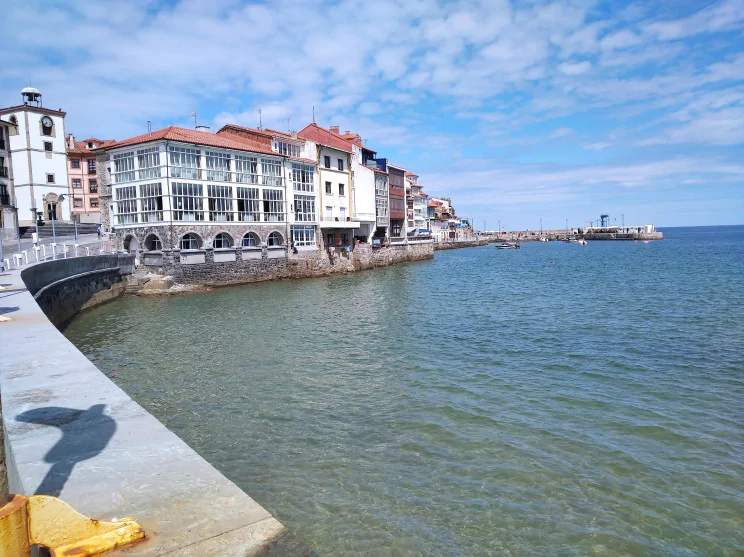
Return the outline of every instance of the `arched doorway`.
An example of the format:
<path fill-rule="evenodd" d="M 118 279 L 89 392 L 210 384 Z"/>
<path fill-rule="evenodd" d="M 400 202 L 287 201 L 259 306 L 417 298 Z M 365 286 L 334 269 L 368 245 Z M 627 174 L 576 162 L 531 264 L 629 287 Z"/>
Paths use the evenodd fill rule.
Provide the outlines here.
<path fill-rule="evenodd" d="M 61 216 L 61 209 L 58 196 L 54 193 L 50 193 L 44 196 L 43 205 L 44 220 L 52 220 L 59 221 Z"/>
<path fill-rule="evenodd" d="M 133 253 L 137 254 L 139 249 L 139 245 L 138 241 L 136 237 L 132 235 L 128 235 L 125 239 L 123 244 L 124 250 L 129 253 Z"/>

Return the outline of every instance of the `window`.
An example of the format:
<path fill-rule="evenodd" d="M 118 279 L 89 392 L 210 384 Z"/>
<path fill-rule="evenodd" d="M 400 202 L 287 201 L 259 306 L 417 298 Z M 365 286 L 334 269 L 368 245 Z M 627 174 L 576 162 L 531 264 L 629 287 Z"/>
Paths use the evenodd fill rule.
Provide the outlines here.
<path fill-rule="evenodd" d="M 344 196 L 345 194 L 345 188 L 344 184 L 339 184 L 339 196 Z"/>
<path fill-rule="evenodd" d="M 268 237 L 267 241 L 267 245 L 270 246 L 281 246 L 282 244 L 282 239 L 281 235 L 277 232 L 272 232 Z"/>
<path fill-rule="evenodd" d="M 161 177 L 161 173 L 159 153 L 159 147 L 150 147 L 152 148 L 141 149 L 137 150 L 138 168 L 139 168 L 138 173 L 139 179 L 149 179 Z"/>
<path fill-rule="evenodd" d="M 393 222 L 392 221 L 391 232 L 391 236 L 396 237 L 400 237 L 402 234 L 402 221 L 398 220 Z"/>
<path fill-rule="evenodd" d="M 326 235 L 328 236 L 327 237 L 326 240 L 327 246 L 333 246 L 334 244 L 334 234 L 330 233 Z"/>
<path fill-rule="evenodd" d="M 332 195 L 332 183 L 330 182 L 325 182 L 325 193 L 329 195 Z"/>
<path fill-rule="evenodd" d="M 376 198 L 376 208 L 378 223 L 387 221 L 388 213 L 388 200 L 385 198 Z"/>
<path fill-rule="evenodd" d="M 133 181 L 135 180 L 134 162 L 134 151 L 130 152 L 122 153 L 114 155 L 114 175 L 115 183 L 121 183 Z"/>
<path fill-rule="evenodd" d="M 313 196 L 295 195 L 294 199 L 295 221 L 302 222 L 311 222 L 315 220 L 315 199 Z"/>
<path fill-rule="evenodd" d="M 314 169 L 311 165 L 296 164 L 292 164 L 292 176 L 294 188 L 295 191 L 310 192 L 314 192 Z"/>
<path fill-rule="evenodd" d="M 257 237 L 254 233 L 249 232 L 244 235 L 242 239 L 242 248 L 253 247 L 257 247 L 259 244 Z"/>
<path fill-rule="evenodd" d="M 91 174 L 95 174 L 96 172 L 96 160 L 94 159 L 89 159 L 87 160 L 88 168 L 88 173 Z"/>
<path fill-rule="evenodd" d="M 348 245 L 348 243 L 349 237 L 347 232 L 342 232 L 341 235 L 341 242 L 344 246 Z"/>
<path fill-rule="evenodd" d="M 55 183 L 55 175 L 53 174 L 48 174 L 46 175 L 47 179 L 47 183 Z"/>
<path fill-rule="evenodd" d="M 52 142 L 46 142 L 45 140 L 44 145 L 44 150 L 47 152 L 52 152 L 53 150 L 53 146 Z"/>
<path fill-rule="evenodd" d="M 208 199 L 209 215 L 210 221 L 217 222 L 225 222 L 233 220 L 232 205 L 232 186 L 210 185 L 207 186 L 208 192 Z"/>
<path fill-rule="evenodd" d="M 89 201 L 90 207 L 94 208 L 98 208 L 99 206 L 99 199 L 97 198 L 90 198 Z"/>
<path fill-rule="evenodd" d="M 237 201 L 238 221 L 256 222 L 260 220 L 260 207 L 259 188 L 237 187 Z"/>
<path fill-rule="evenodd" d="M 316 246 L 315 237 L 315 227 L 311 226 L 291 226 L 291 237 L 295 246 Z"/>
<path fill-rule="evenodd" d="M 143 184 L 139 186 L 140 190 L 140 196 L 142 199 L 142 222 L 158 222 L 163 221 L 163 209 L 162 188 L 161 183 L 152 183 L 148 184 Z"/>
<path fill-rule="evenodd" d="M 377 196 L 387 197 L 387 179 L 385 175 L 381 174 L 375 173 L 375 192 Z"/>
<path fill-rule="evenodd" d="M 338 170 L 344 171 L 344 163 L 343 159 L 339 158 L 337 161 Z"/>
<path fill-rule="evenodd" d="M 333 220 L 333 207 L 331 206 L 327 206 L 325 207 L 324 216 L 324 220 L 331 221 Z"/>
<path fill-rule="evenodd" d="M 89 180 L 89 189 L 90 193 L 97 193 L 98 191 L 97 184 L 97 180 L 93 179 Z"/>
<path fill-rule="evenodd" d="M 74 198 L 73 203 L 74 207 L 83 207 L 83 200 L 80 198 Z"/>
<path fill-rule="evenodd" d="M 255 184 L 259 184 L 258 169 L 258 159 L 255 157 L 235 155 L 235 163 L 236 181 L 240 183 Z"/>
<path fill-rule="evenodd" d="M 72 187 L 75 188 L 81 188 L 81 180 L 79 179 L 73 179 L 72 182 Z"/>
<path fill-rule="evenodd" d="M 280 222 L 284 221 L 284 211 L 283 192 L 280 190 L 273 190 L 265 189 L 263 192 L 263 205 L 264 221 L 269 222 Z"/>
<path fill-rule="evenodd" d="M 273 186 L 282 186 L 282 165 L 281 161 L 270 159 L 261 159 L 261 163 L 263 178 L 263 184 Z"/>
<path fill-rule="evenodd" d="M 189 233 L 183 236 L 180 241 L 179 246 L 181 250 L 196 250 L 200 248 L 200 243 L 198 237 L 194 234 Z"/>
<path fill-rule="evenodd" d="M 159 237 L 154 234 L 149 234 L 145 240 L 145 249 L 152 251 L 158 251 L 162 250 L 162 243 Z"/>
<path fill-rule="evenodd" d="M 281 141 L 275 140 L 274 143 L 274 150 L 283 155 L 300 158 L 301 156 L 301 148 L 300 146 Z"/>
<path fill-rule="evenodd" d="M 72 159 L 70 160 L 71 166 L 71 168 L 76 169 L 80 168 L 80 160 L 78 159 Z"/>
<path fill-rule="evenodd" d="M 201 179 L 201 172 L 199 168 L 200 164 L 200 151 L 196 149 L 183 148 L 179 147 L 169 146 L 168 149 L 169 153 L 170 171 L 170 177 L 197 179 Z"/>
<path fill-rule="evenodd" d="M 115 194 L 117 214 L 117 220 L 118 224 L 130 224 L 138 222 L 136 192 L 136 186 L 128 186 L 115 189 Z"/>
<path fill-rule="evenodd" d="M 207 180 L 226 181 L 231 181 L 230 168 L 230 155 L 223 153 L 206 151 L 205 153 L 207 172 Z"/>
<path fill-rule="evenodd" d="M 324 156 L 324 166 L 327 168 L 331 168 L 331 157 L 329 156 Z"/>
<path fill-rule="evenodd" d="M 224 233 L 220 233 L 216 235 L 213 241 L 213 245 L 214 249 L 226 249 L 232 247 L 232 238 L 228 234 Z"/>
<path fill-rule="evenodd" d="M 181 221 L 204 221 L 203 207 L 202 185 L 198 184 L 175 182 L 172 185 L 173 219 Z"/>

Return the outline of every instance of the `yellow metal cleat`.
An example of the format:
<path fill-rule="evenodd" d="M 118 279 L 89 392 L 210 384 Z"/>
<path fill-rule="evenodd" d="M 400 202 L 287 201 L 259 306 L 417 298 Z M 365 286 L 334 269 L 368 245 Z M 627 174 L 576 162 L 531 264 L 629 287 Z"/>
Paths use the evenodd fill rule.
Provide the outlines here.
<path fill-rule="evenodd" d="M 107 522 L 91 519 L 81 515 L 64 502 L 54 497 L 41 495 L 27 497 L 15 495 L 12 501 L 0 509 L 0 557 L 25 557 L 29 555 L 31 546 L 36 544 L 48 548 L 53 557 L 92 557 L 101 556 L 134 543 L 145 538 L 145 534 L 141 527 L 132 519 L 128 518 Z"/>

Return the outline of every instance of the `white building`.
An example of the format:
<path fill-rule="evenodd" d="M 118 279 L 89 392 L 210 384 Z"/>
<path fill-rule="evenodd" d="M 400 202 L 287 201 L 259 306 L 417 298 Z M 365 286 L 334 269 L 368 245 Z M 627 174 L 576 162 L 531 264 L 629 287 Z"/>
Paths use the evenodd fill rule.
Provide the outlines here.
<path fill-rule="evenodd" d="M 317 148 L 315 143 L 299 137 L 296 132 L 286 133 L 270 129 L 263 130 L 231 124 L 227 124 L 217 132 L 218 136 L 235 136 L 257 142 L 270 141 L 271 151 L 285 157 L 285 172 L 287 179 L 288 220 L 290 227 L 290 243 L 299 251 L 314 249 L 320 246 L 317 233 L 318 215 L 319 178 L 316 158 Z"/>
<path fill-rule="evenodd" d="M 350 248 L 360 233 L 361 223 L 353 217 L 354 205 L 352 187 L 351 159 L 353 151 L 351 143 L 340 137 L 337 127 L 330 130 L 322 128 L 312 123 L 299 132 L 298 136 L 316 145 L 316 160 L 318 165 L 320 189 L 319 196 L 320 228 L 324 247 Z"/>
<path fill-rule="evenodd" d="M 32 226 L 36 219 L 35 212 L 41 212 L 44 220 L 71 221 L 70 202 L 65 200 L 68 192 L 67 160 L 64 121 L 66 113 L 60 110 L 50 110 L 42 106 L 41 94 L 38 90 L 29 87 L 22 90 L 24 104 L 0 110 L 0 117 L 18 126 L 18 135 L 10 135 L 10 154 L 12 161 L 15 195 L 20 226 Z"/>
<path fill-rule="evenodd" d="M 375 171 L 364 163 L 374 152 L 363 146 L 361 136 L 347 132 L 341 137 L 350 142 L 352 149 L 352 160 L 353 197 L 352 201 L 354 221 L 359 221 L 360 225 L 358 236 L 368 242 L 376 232 L 376 192 Z"/>
<path fill-rule="evenodd" d="M 12 165 L 12 158 L 10 155 L 10 137 L 18 133 L 17 126 L 0 118 L 0 225 L 1 239 L 7 241 L 17 239 L 16 220 L 16 213 Z"/>

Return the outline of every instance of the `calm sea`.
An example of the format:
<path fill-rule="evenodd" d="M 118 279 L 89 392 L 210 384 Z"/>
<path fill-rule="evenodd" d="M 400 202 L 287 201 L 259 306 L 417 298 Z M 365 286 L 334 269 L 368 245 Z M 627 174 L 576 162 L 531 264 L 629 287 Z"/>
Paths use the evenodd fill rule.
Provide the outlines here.
<path fill-rule="evenodd" d="M 133 397 L 323 556 L 358 555 L 743 555 L 744 546 L 744 227 L 667 228 L 665 241 L 653 243 L 523 244 L 521 250 L 503 251 L 490 246 L 436 253 L 434 260 L 344 276 L 257 284 L 192 296 L 151 299 L 122 299 L 78 316 L 65 331 L 69 339 Z"/>

